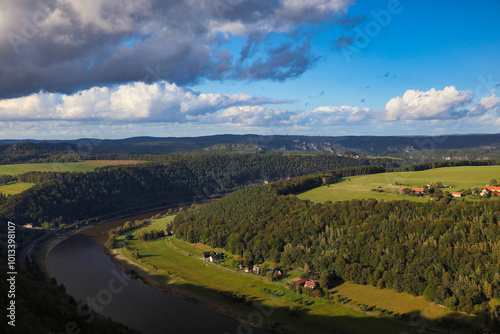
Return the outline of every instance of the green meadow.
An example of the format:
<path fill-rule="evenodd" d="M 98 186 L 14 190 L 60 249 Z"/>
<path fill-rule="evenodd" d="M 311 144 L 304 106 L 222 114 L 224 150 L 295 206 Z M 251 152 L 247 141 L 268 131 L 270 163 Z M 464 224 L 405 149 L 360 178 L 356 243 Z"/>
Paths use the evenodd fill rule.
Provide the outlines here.
<path fill-rule="evenodd" d="M 0 165 L 0 175 L 6 174 L 7 175 L 16 175 L 31 172 L 86 172 L 95 170 L 97 168 L 110 165 L 124 165 L 140 163 L 142 161 L 124 160 L 96 160 L 94 161 L 87 161 L 67 163 L 44 163 L 22 164 Z M 14 182 L 6 185 L 0 185 L 0 193 L 7 195 L 13 195 L 18 194 L 28 189 L 34 185 L 34 183 Z"/>
<path fill-rule="evenodd" d="M 0 193 L 4 194 L 5 195 L 15 195 L 20 193 L 32 187 L 35 184 L 31 183 L 18 182 L 16 183 L 12 183 L 5 185 L 0 185 Z"/>
<path fill-rule="evenodd" d="M 293 292 L 284 283 L 270 282 L 265 278 L 251 274 L 240 273 L 229 267 L 223 267 L 204 262 L 199 259 L 201 251 L 211 249 L 205 245 L 188 243 L 174 237 L 169 237 L 173 245 L 191 254 L 172 249 L 166 238 L 150 241 L 142 241 L 138 238 L 144 231 L 165 229 L 166 224 L 173 216 L 155 220 L 147 226 L 130 232 L 135 237 L 127 242 L 131 250 L 124 249 L 124 236 L 119 237 L 114 253 L 125 258 L 140 268 L 140 273 L 152 286 L 172 292 L 179 291 L 185 296 L 187 290 L 189 298 L 197 300 L 215 310 L 228 310 L 232 315 L 244 319 L 261 309 L 272 310 L 271 318 L 265 318 L 265 323 L 281 331 L 292 330 L 307 333 L 332 333 L 333 328 L 350 333 L 415 333 L 415 327 L 411 327 L 407 323 L 386 319 L 375 313 L 362 311 L 356 307 L 355 292 L 348 289 L 358 285 L 343 285 L 329 290 L 331 295 L 339 294 L 352 300 L 349 306 L 329 300 L 313 298 Z M 397 309 L 404 306 L 404 310 L 412 311 L 427 310 L 426 316 L 432 319 L 444 316 L 449 317 L 453 312 L 419 298 L 406 295 L 398 302 L 398 294 L 393 291 L 367 287 L 361 294 L 369 297 L 368 305 L 377 306 L 379 298 L 383 303 L 383 307 L 396 313 L 404 313 Z M 132 255 L 136 248 L 141 259 L 134 259 Z M 418 328 L 420 333 L 430 333 L 429 331 Z"/>
<path fill-rule="evenodd" d="M 316 188 L 298 195 L 297 197 L 304 200 L 310 200 L 314 202 L 339 201 L 355 199 L 364 199 L 373 198 L 379 200 L 407 200 L 421 202 L 426 202 L 428 199 L 420 197 L 416 197 L 398 194 L 401 189 L 411 187 L 418 187 L 434 182 L 441 181 L 443 185 L 452 186 L 452 188 L 444 188 L 443 191 L 453 192 L 475 187 L 483 187 L 489 183 L 491 179 L 496 179 L 500 182 L 500 166 L 470 166 L 466 167 L 452 167 L 432 169 L 423 171 L 403 172 L 385 173 L 344 178 L 339 182 L 328 186 L 324 186 Z M 385 192 L 375 192 L 371 189 L 380 189 Z"/>

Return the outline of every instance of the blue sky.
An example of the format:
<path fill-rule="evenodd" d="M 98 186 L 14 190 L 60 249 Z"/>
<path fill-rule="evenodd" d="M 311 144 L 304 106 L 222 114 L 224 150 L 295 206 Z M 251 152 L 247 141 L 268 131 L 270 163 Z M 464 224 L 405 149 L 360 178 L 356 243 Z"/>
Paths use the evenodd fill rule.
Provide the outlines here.
<path fill-rule="evenodd" d="M 191 136 L 230 133 L 330 135 L 429 135 L 459 133 L 495 133 L 500 125 L 500 65 L 500 29 L 498 25 L 500 1 L 393 1 L 310 0 L 306 5 L 297 0 L 275 0 L 263 3 L 254 0 L 216 1 L 182 1 L 176 6 L 162 5 L 149 0 L 131 1 L 120 9 L 109 9 L 110 0 L 98 0 L 91 6 L 72 0 L 65 6 L 54 0 L 41 7 L 33 0 L 9 1 L 0 14 L 4 21 L 0 28 L 0 58 L 4 61 L 0 68 L 0 138 L 70 139 L 82 137 L 119 138 L 147 135 L 158 136 Z"/>

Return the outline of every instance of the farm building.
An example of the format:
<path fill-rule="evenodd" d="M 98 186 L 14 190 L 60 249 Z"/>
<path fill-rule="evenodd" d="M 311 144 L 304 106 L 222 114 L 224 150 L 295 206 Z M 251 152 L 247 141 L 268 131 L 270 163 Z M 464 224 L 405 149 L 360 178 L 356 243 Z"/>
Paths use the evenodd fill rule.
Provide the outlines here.
<path fill-rule="evenodd" d="M 304 285 L 306 287 L 313 289 L 315 289 L 317 285 L 315 281 L 309 280 L 310 281 L 306 281 Z"/>
<path fill-rule="evenodd" d="M 224 254 L 220 252 L 215 252 L 217 253 L 212 254 L 209 259 L 210 259 L 211 262 L 214 262 L 220 260 L 224 258 Z"/>
<path fill-rule="evenodd" d="M 408 192 L 409 188 L 402 188 L 404 189 L 400 189 L 399 193 L 402 194 L 406 193 L 407 190 Z"/>
<path fill-rule="evenodd" d="M 461 192 L 452 192 L 452 196 L 455 197 L 462 197 L 462 196 Z"/>
<path fill-rule="evenodd" d="M 295 286 L 296 285 L 302 286 L 308 281 L 304 279 L 300 279 L 294 282 Z"/>
<path fill-rule="evenodd" d="M 425 189 L 423 188 L 412 188 L 412 191 L 417 194 L 423 194 L 425 191 Z"/>
<path fill-rule="evenodd" d="M 224 255 L 223 253 L 219 252 L 214 253 L 212 252 L 203 252 L 201 258 L 206 261 L 208 260 L 212 262 L 223 259 Z"/>
<path fill-rule="evenodd" d="M 488 191 L 493 195 L 500 195 L 500 187 L 492 186 L 486 186 L 482 191 L 481 194 L 480 192 L 481 196 L 484 196 Z"/>

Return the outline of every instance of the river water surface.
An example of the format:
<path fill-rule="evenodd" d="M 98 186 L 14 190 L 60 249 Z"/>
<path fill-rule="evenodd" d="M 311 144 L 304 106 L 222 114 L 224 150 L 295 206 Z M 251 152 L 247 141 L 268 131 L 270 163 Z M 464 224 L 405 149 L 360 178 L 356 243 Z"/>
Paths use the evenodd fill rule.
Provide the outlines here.
<path fill-rule="evenodd" d="M 266 332 L 246 327 L 242 328 L 240 322 L 205 309 L 191 302 L 154 289 L 144 283 L 139 279 L 126 281 L 124 288 L 120 289 L 123 285 L 116 279 L 117 273 L 124 274 L 104 252 L 104 243 L 107 238 L 107 231 L 122 224 L 128 220 L 144 219 L 152 216 L 155 212 L 108 222 L 97 225 L 74 235 L 58 244 L 49 255 L 48 262 L 51 274 L 66 287 L 67 291 L 77 300 L 83 300 L 100 297 L 104 305 L 97 303 L 104 308 L 99 313 L 114 320 L 137 329 L 145 334 L 170 333 L 246 333 L 252 332 L 261 334 Z M 112 289 L 116 293 L 108 293 L 110 280 L 113 284 Z"/>

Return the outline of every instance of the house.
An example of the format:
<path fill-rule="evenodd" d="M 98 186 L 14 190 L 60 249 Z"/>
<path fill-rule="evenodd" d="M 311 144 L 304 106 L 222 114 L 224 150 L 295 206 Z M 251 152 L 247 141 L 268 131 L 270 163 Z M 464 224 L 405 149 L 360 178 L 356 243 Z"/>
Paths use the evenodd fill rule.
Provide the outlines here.
<path fill-rule="evenodd" d="M 300 279 L 294 282 L 295 286 L 296 285 L 302 286 L 308 281 L 304 279 Z"/>
<path fill-rule="evenodd" d="M 417 194 L 423 194 L 425 191 L 425 189 L 423 188 L 412 188 L 412 191 Z"/>
<path fill-rule="evenodd" d="M 452 196 L 455 197 L 462 197 L 462 196 L 461 192 L 452 192 Z"/>
<path fill-rule="evenodd" d="M 209 257 L 209 259 L 211 262 L 215 262 L 219 260 L 223 259 L 224 255 L 224 254 L 220 252 L 217 252 L 213 254 Z"/>
<path fill-rule="evenodd" d="M 486 186 L 479 195 L 484 196 L 488 191 L 491 192 L 491 195 L 500 195 L 500 187 L 490 186 Z"/>
<path fill-rule="evenodd" d="M 31 228 L 29 229 L 33 228 L 33 224 L 31 223 L 29 223 L 22 226 L 25 228 Z"/>
<path fill-rule="evenodd" d="M 315 282 L 311 280 L 307 281 L 306 281 L 304 285 L 306 287 L 313 289 L 315 289 L 317 286 L 316 282 Z"/>
<path fill-rule="evenodd" d="M 261 274 L 261 268 L 257 266 L 254 266 L 252 270 L 253 272 L 253 273 L 257 274 Z"/>
<path fill-rule="evenodd" d="M 253 266 L 251 265 L 245 267 L 245 272 L 248 273 L 252 271 L 253 270 Z"/>
<path fill-rule="evenodd" d="M 206 261 L 207 260 L 209 260 L 211 256 L 211 252 L 203 252 L 201 258 Z"/>

